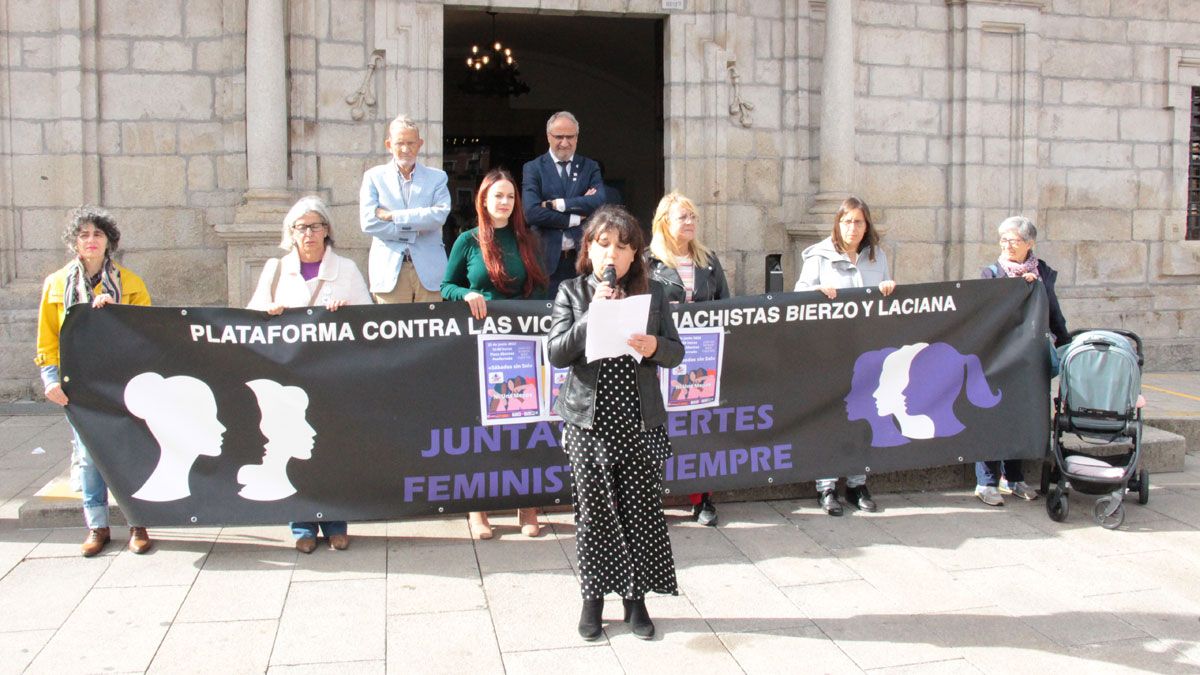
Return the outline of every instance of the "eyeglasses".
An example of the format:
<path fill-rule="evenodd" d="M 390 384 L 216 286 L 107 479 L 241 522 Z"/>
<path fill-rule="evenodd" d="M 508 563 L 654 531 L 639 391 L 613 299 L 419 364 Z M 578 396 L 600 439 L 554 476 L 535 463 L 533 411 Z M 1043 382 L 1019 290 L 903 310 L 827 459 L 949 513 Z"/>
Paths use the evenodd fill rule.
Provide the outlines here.
<path fill-rule="evenodd" d="M 865 228 L 866 224 L 866 220 L 856 220 L 844 219 L 838 222 L 842 226 L 848 226 L 857 229 L 861 228 Z"/>
<path fill-rule="evenodd" d="M 565 134 L 561 135 L 557 134 L 551 134 L 551 138 L 557 141 L 573 141 L 577 138 L 577 134 Z"/>
<path fill-rule="evenodd" d="M 291 229 L 298 234 L 302 234 L 306 232 L 311 232 L 315 234 L 323 232 L 326 228 L 326 224 L 322 222 L 309 224 L 301 223 L 294 224 Z"/>
<path fill-rule="evenodd" d="M 1025 240 L 1018 238 L 1001 238 L 999 241 L 1000 245 L 1004 247 L 1012 247 L 1020 245 L 1026 243 Z"/>

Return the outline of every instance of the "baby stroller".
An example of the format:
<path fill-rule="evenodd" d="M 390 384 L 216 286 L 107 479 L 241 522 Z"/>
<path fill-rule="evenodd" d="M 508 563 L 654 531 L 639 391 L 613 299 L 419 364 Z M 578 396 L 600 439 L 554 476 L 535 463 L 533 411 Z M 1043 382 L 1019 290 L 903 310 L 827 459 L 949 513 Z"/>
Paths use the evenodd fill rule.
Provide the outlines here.
<path fill-rule="evenodd" d="M 1138 470 L 1141 455 L 1142 415 L 1137 403 L 1141 387 L 1142 343 L 1135 333 L 1115 329 L 1073 331 L 1068 344 L 1059 348 L 1062 356 L 1058 395 L 1054 400 L 1050 461 L 1043 465 L 1041 489 L 1047 495 L 1046 506 L 1049 517 L 1056 522 L 1065 521 L 1069 511 L 1068 495 L 1072 487 L 1085 494 L 1104 495 L 1095 502 L 1093 513 L 1096 522 L 1106 529 L 1117 529 L 1125 520 L 1123 499 L 1127 491 L 1138 493 L 1138 504 L 1147 504 L 1149 497 L 1149 473 L 1144 469 Z M 1074 434 L 1084 441 L 1095 445 L 1132 444 L 1131 450 L 1119 455 L 1096 455 L 1062 449 L 1064 434 Z M 1051 480 L 1056 483 L 1053 493 L 1048 490 Z"/>

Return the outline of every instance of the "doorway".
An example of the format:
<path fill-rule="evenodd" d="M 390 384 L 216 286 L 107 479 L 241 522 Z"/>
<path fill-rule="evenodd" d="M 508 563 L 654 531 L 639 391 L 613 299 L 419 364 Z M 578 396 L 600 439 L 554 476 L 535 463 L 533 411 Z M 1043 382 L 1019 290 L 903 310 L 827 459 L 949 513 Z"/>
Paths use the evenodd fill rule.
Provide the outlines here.
<path fill-rule="evenodd" d="M 520 183 L 523 164 L 548 150 L 544 125 L 551 114 L 562 109 L 572 112 L 581 123 L 578 153 L 601 163 L 606 187 L 619 193 L 620 199 L 648 230 L 656 203 L 664 192 L 663 111 L 663 21 L 659 19 L 527 14 L 503 11 L 495 15 L 495 40 L 511 50 L 529 92 L 515 96 L 490 96 L 464 91 L 468 68 L 466 62 L 473 44 L 489 52 L 493 39 L 493 18 L 484 10 L 446 9 L 444 17 L 444 161 L 453 202 L 452 218 L 463 230 L 474 226 L 473 196 L 484 174 L 492 168 L 507 168 Z"/>

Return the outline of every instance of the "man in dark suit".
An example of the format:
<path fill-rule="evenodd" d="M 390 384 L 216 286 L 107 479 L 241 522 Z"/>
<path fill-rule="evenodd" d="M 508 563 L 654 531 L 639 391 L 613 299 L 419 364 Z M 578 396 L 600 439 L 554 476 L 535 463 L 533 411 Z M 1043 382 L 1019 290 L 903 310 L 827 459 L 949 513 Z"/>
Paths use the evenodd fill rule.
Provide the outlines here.
<path fill-rule="evenodd" d="M 550 279 L 549 295 L 553 297 L 560 282 L 578 275 L 575 269 L 577 257 L 586 253 L 579 250 L 582 239 L 581 221 L 606 202 L 600 168 L 595 161 L 576 154 L 580 124 L 570 112 L 560 111 L 550 117 L 546 126 L 549 152 L 525 164 L 523 168 L 522 193 L 526 221 L 538 231 L 541 237 L 546 272 Z"/>

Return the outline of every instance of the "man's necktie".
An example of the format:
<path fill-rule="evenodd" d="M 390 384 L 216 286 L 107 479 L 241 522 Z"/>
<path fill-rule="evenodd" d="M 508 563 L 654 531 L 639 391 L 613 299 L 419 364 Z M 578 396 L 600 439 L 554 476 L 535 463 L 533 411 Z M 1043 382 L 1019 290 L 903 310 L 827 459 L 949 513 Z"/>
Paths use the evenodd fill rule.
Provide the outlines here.
<path fill-rule="evenodd" d="M 569 161 L 558 161 L 560 178 L 563 180 L 564 184 L 568 181 L 568 169 Z"/>

